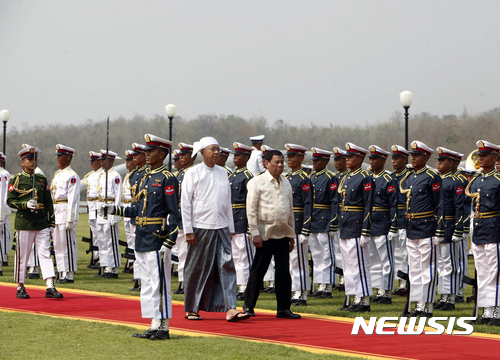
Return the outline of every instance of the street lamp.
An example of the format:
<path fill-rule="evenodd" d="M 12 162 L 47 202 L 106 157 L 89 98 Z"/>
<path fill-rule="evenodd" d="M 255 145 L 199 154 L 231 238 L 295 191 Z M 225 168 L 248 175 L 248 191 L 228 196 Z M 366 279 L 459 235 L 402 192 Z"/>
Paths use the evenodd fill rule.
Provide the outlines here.
<path fill-rule="evenodd" d="M 3 152 L 5 156 L 6 148 L 6 129 L 7 121 L 8 121 L 10 117 L 10 113 L 8 110 L 4 109 L 5 110 L 0 111 L 0 118 L 3 122 Z M 5 167 L 5 161 L 4 163 L 4 169 Z"/>
<path fill-rule="evenodd" d="M 166 113 L 168 118 L 169 118 L 169 141 L 172 141 L 172 121 L 176 113 L 177 107 L 173 104 L 168 104 L 165 108 Z M 172 165 L 172 158 L 171 153 L 172 155 L 172 149 L 170 149 L 169 154 L 169 165 L 168 170 L 171 171 Z"/>
<path fill-rule="evenodd" d="M 409 91 L 404 91 L 400 93 L 400 100 L 405 110 L 405 147 L 408 151 L 408 119 L 409 113 L 408 115 L 408 110 L 412 103 L 413 98 L 413 94 Z"/>

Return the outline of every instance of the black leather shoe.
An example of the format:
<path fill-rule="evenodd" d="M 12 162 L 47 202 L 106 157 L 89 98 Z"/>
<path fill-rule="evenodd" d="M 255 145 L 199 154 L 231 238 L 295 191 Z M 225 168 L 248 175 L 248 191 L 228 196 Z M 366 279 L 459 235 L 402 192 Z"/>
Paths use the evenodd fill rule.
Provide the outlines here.
<path fill-rule="evenodd" d="M 63 298 L 63 294 L 59 293 L 55 288 L 48 288 L 46 291 L 45 298 Z"/>
<path fill-rule="evenodd" d="M 172 293 L 177 294 L 184 294 L 184 290 L 176 290 Z"/>
<path fill-rule="evenodd" d="M 419 317 L 423 312 L 424 311 L 414 310 L 413 312 L 408 315 L 408 317 Z"/>
<path fill-rule="evenodd" d="M 376 303 L 383 304 L 392 304 L 392 298 L 384 296 Z"/>
<path fill-rule="evenodd" d="M 169 331 L 163 330 L 159 330 L 156 332 L 157 333 L 153 335 L 148 339 L 153 340 L 166 340 L 170 339 Z"/>
<path fill-rule="evenodd" d="M 399 288 L 393 292 L 393 295 L 398 295 L 402 296 L 402 292 L 406 289 L 404 288 Z"/>
<path fill-rule="evenodd" d="M 490 320 L 487 324 L 487 325 L 494 326 L 500 326 L 500 319 L 496 318 L 494 318 Z"/>
<path fill-rule="evenodd" d="M 139 292 L 141 291 L 141 286 L 138 287 L 130 288 L 130 291 L 134 291 Z"/>
<path fill-rule="evenodd" d="M 456 296 L 455 301 L 455 303 L 463 303 L 464 301 L 464 297 L 462 296 Z"/>
<path fill-rule="evenodd" d="M 132 336 L 132 337 L 137 338 L 142 338 L 149 339 L 159 331 L 157 330 L 153 330 L 149 329 L 142 333 L 143 334 L 138 333 L 134 333 Z"/>
<path fill-rule="evenodd" d="M 307 302 L 306 300 L 294 299 L 293 299 L 291 303 L 292 306 L 307 306 Z"/>
<path fill-rule="evenodd" d="M 429 318 L 433 317 L 433 313 L 429 313 L 424 311 L 425 312 L 423 312 L 418 316 L 422 318 L 423 317 Z"/>
<path fill-rule="evenodd" d="M 478 318 L 474 321 L 467 321 L 468 324 L 473 325 L 483 325 L 487 324 L 492 320 L 493 320 L 492 318 L 488 318 L 480 317 L 482 318 Z"/>
<path fill-rule="evenodd" d="M 349 309 L 350 312 L 370 312 L 371 310 L 371 309 L 370 305 L 358 305 L 358 306 L 352 309 Z"/>
<path fill-rule="evenodd" d="M 263 291 L 267 292 L 265 293 L 276 293 L 276 291 L 275 287 L 269 287 Z"/>
<path fill-rule="evenodd" d="M 113 279 L 118 279 L 118 274 L 112 273 L 104 273 L 103 276 L 104 278 Z"/>
<path fill-rule="evenodd" d="M 372 300 L 371 298 L 371 302 L 377 302 L 377 303 L 381 300 L 383 296 L 378 296 L 374 297 Z"/>
<path fill-rule="evenodd" d="M 309 296 L 317 297 L 321 297 L 319 296 L 323 295 L 323 291 L 317 291 L 315 292 Z"/>
<path fill-rule="evenodd" d="M 448 303 L 446 303 L 442 306 L 439 308 L 439 310 L 446 311 L 454 310 L 455 309 L 455 305 L 447 302 Z"/>
<path fill-rule="evenodd" d="M 68 282 L 66 278 L 61 278 L 57 280 L 56 279 L 56 283 L 61 284 L 66 284 Z"/>
<path fill-rule="evenodd" d="M 324 299 L 328 298 L 332 298 L 332 293 L 330 292 L 324 292 L 320 295 L 316 297 L 320 298 L 324 298 Z"/>
<path fill-rule="evenodd" d="M 256 316 L 254 310 L 254 309 L 247 308 L 246 306 L 243 306 L 243 312 L 251 316 L 251 317 L 255 317 Z"/>
<path fill-rule="evenodd" d="M 4 271 L 0 270 L 0 276 L 3 276 L 3 272 Z"/>
<path fill-rule="evenodd" d="M 435 304 L 433 308 L 435 309 L 439 309 L 438 310 L 442 308 L 446 303 L 445 301 L 440 301 L 436 304 Z"/>
<path fill-rule="evenodd" d="M 16 295 L 17 298 L 22 299 L 29 299 L 30 297 L 27 293 L 24 287 L 22 288 L 17 290 Z"/>
<path fill-rule="evenodd" d="M 281 310 L 277 312 L 276 317 L 279 318 L 297 319 L 301 318 L 301 315 L 291 312 L 291 310 Z"/>
<path fill-rule="evenodd" d="M 30 273 L 26 275 L 26 278 L 31 279 L 40 279 L 40 275 L 36 273 Z"/>
<path fill-rule="evenodd" d="M 2 266 L 8 266 L 8 261 L 4 261 L 2 264 Z"/>

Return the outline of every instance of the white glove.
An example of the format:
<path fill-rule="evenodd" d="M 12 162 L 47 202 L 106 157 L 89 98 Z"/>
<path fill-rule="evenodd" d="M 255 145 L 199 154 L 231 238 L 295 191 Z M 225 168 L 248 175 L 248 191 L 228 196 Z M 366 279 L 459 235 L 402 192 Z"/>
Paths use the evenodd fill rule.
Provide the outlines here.
<path fill-rule="evenodd" d="M 329 236 L 332 240 L 334 238 L 337 232 L 338 231 L 329 231 Z"/>
<path fill-rule="evenodd" d="M 433 240 L 434 245 L 437 245 L 441 243 L 444 239 L 444 237 L 434 237 L 432 238 Z"/>
<path fill-rule="evenodd" d="M 301 244 L 303 244 L 307 242 L 309 237 L 310 236 L 306 236 L 302 234 L 299 234 L 298 238 L 298 242 Z"/>
<path fill-rule="evenodd" d="M 49 227 L 50 236 L 52 237 L 52 236 L 54 229 L 53 227 Z"/>
<path fill-rule="evenodd" d="M 369 243 L 371 239 L 371 238 L 372 237 L 368 236 L 361 235 L 360 239 L 360 243 L 361 245 L 365 245 Z"/>
<path fill-rule="evenodd" d="M 397 240 L 399 236 L 398 237 L 398 233 L 390 232 L 389 232 L 388 236 L 388 240 L 391 241 Z"/>
<path fill-rule="evenodd" d="M 70 231 L 71 230 L 75 228 L 75 223 L 72 221 L 68 221 L 66 224 L 66 230 Z"/>
<path fill-rule="evenodd" d="M 247 233 L 246 235 L 248 240 L 251 241 L 252 241 L 253 237 L 250 233 Z"/>
<path fill-rule="evenodd" d="M 112 226 L 114 226 L 118 225 L 121 219 L 121 217 L 113 216 L 113 218 L 110 222 Z M 108 215 L 110 214 L 110 210 L 108 208 Z"/>
<path fill-rule="evenodd" d="M 114 205 L 111 205 L 101 204 L 98 210 L 98 215 L 100 216 L 104 216 L 104 209 L 107 208 L 107 215 L 111 215 L 111 211 L 114 209 Z"/>
<path fill-rule="evenodd" d="M 464 233 L 463 236 L 462 240 L 466 242 L 468 242 L 469 238 L 469 233 Z"/>
<path fill-rule="evenodd" d="M 163 245 L 162 246 L 159 251 L 159 252 L 162 257 L 171 253 L 171 248 L 166 247 L 168 246 Z"/>
<path fill-rule="evenodd" d="M 452 241 L 455 242 L 459 242 L 463 240 L 463 237 L 453 235 L 452 237 Z"/>
<path fill-rule="evenodd" d="M 28 201 L 26 206 L 27 206 L 28 210 L 29 209 L 35 210 L 37 205 L 37 202 L 33 199 L 32 199 Z"/>

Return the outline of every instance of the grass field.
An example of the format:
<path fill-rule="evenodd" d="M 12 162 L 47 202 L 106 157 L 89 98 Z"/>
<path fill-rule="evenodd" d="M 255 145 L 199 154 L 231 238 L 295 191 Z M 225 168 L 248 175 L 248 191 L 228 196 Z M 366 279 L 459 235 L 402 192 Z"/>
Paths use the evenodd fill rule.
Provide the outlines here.
<path fill-rule="evenodd" d="M 168 350 L 168 357 L 238 358 L 272 358 L 291 357 L 301 359 L 305 358 L 354 359 L 351 357 L 341 357 L 330 355 L 318 355 L 278 345 L 260 344 L 235 339 L 190 337 L 173 335 L 171 341 L 156 343 L 131 338 L 134 329 L 128 327 L 73 320 L 68 320 L 16 313 L 0 313 L 0 326 L 2 337 L 0 344 L 0 359 L 9 358 L 32 358 L 74 358 L 91 357 L 96 359 L 107 358 L 130 358 L 163 354 Z M 77 227 L 77 235 L 79 247 L 78 271 L 73 284 L 57 285 L 58 290 L 64 293 L 64 288 L 70 288 L 139 296 L 138 292 L 131 292 L 132 282 L 132 275 L 120 272 L 119 279 L 102 279 L 93 277 L 97 270 L 87 269 L 90 255 L 84 254 L 89 245 L 79 240 L 84 236 L 89 237 L 89 230 L 87 222 L 87 215 L 83 214 Z M 364 316 L 365 317 L 399 316 L 404 306 L 405 298 L 395 296 L 391 305 L 374 304 L 370 313 L 357 314 L 337 310 L 343 303 L 344 294 L 336 291 L 333 299 L 323 299 L 309 298 L 307 307 L 293 308 L 299 312 L 350 317 Z M 436 316 L 471 316 L 473 304 L 457 304 L 456 311 L 444 312 L 435 311 Z M 276 310 L 275 294 L 262 293 L 257 304 L 257 308 Z M 4 276 L 0 278 L 1 282 L 13 282 L 13 253 L 11 252 L 9 266 L 4 268 Z M 476 326 L 474 331 L 496 334 L 500 334 L 500 327 Z M 26 279 L 29 292 L 29 285 L 44 285 L 43 280 L 32 280 Z M 177 278 L 172 277 L 172 291 L 178 287 Z M 473 273 L 473 260 L 469 258 L 469 273 Z M 174 295 L 172 299 L 183 301 L 183 295 Z M 125 241 L 125 232 L 121 226 L 120 238 Z M 471 287 L 466 287 L 466 296 L 471 295 Z M 15 296 L 14 290 L 11 294 L 2 294 L 2 296 Z M 238 302 L 238 306 L 242 306 L 242 302 Z"/>

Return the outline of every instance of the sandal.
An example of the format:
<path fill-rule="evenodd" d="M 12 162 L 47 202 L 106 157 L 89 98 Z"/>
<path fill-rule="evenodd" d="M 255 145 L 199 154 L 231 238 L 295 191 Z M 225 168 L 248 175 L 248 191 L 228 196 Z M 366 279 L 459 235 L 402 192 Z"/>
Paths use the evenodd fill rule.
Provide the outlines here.
<path fill-rule="evenodd" d="M 202 320 L 202 318 L 199 314 L 195 313 L 190 314 L 186 315 L 185 314 L 185 319 L 190 320 Z"/>

